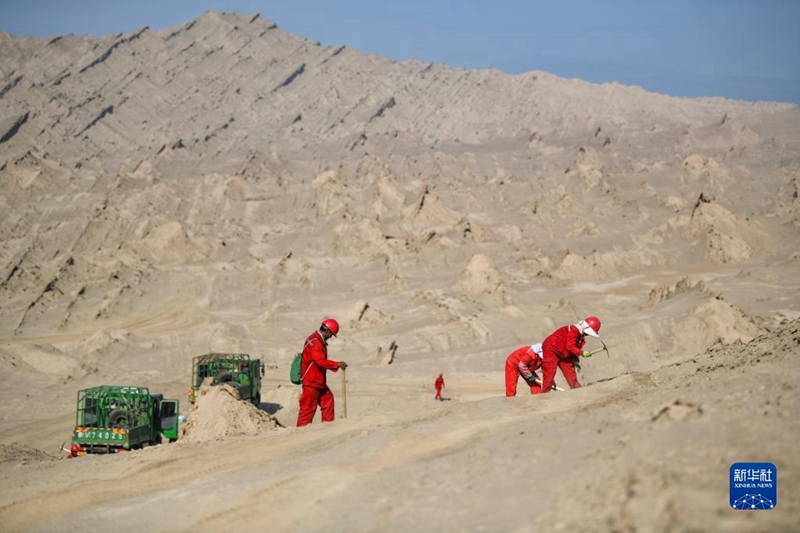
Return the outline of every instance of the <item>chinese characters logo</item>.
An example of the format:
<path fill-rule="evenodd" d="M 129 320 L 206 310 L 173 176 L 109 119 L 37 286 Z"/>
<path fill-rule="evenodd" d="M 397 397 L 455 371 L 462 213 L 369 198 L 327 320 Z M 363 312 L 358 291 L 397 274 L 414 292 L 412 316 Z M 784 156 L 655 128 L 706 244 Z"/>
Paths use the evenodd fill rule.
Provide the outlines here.
<path fill-rule="evenodd" d="M 773 463 L 734 463 L 730 468 L 730 489 L 729 493 L 730 505 L 736 510 L 771 510 L 777 505 L 777 469 Z"/>

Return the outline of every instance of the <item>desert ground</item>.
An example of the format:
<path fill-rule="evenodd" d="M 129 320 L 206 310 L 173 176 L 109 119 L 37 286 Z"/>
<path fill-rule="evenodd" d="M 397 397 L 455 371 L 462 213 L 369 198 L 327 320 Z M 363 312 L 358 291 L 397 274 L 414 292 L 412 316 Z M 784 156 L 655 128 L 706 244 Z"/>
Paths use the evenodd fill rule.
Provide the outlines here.
<path fill-rule="evenodd" d="M 490 69 L 475 71 L 416 61 L 398 62 L 288 34 L 263 16 L 212 12 L 176 27 L 105 36 L 20 37 L 0 32 L 0 476 L 0 531 L 154 530 L 159 531 L 800 531 L 800 460 L 795 446 L 800 426 L 800 109 L 793 104 L 676 98 L 614 83 L 598 85 L 536 71 L 514 76 Z M 181 400 L 187 431 L 180 441 L 117 455 L 58 459 L 74 425 L 77 390 L 98 385 L 140 385 Z M 600 317 L 608 352 L 583 361 L 582 388 L 543 395 L 505 398 L 503 372 L 507 354 L 589 314 Z M 347 361 L 347 419 L 342 416 L 341 374 L 328 374 L 337 402 L 337 421 L 295 429 L 300 387 L 289 382 L 289 365 L 308 335 L 329 315 L 343 324 L 330 346 L 331 359 Z M 267 363 L 260 408 L 211 392 L 189 408 L 191 357 L 212 351 L 247 352 Z M 767 512 L 736 512 L 728 503 L 728 467 L 743 461 L 773 461 L 779 472 L 779 506 Z M 446 402 L 434 401 L 433 379 L 444 372 Z"/>

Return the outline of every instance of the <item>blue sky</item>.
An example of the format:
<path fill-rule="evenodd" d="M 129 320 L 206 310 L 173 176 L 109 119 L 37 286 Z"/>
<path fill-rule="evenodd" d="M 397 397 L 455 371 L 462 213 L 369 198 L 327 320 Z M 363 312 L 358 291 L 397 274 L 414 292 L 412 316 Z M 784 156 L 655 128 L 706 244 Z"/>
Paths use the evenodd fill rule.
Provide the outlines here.
<path fill-rule="evenodd" d="M 676 96 L 722 96 L 753 101 L 762 100 L 800 103 L 800 0 L 493 0 L 405 0 L 399 3 L 376 0 L 240 0 L 218 1 L 194 0 L 25 0 L 0 0 L 0 30 L 22 35 L 46 36 L 67 33 L 100 35 L 132 31 L 144 26 L 159 29 L 182 23 L 210 9 L 262 14 L 288 32 L 330 45 L 341 44 L 394 59 L 417 59 L 469 68 L 495 67 L 510 74 L 542 69 L 561 76 L 597 82 L 617 81 Z"/>

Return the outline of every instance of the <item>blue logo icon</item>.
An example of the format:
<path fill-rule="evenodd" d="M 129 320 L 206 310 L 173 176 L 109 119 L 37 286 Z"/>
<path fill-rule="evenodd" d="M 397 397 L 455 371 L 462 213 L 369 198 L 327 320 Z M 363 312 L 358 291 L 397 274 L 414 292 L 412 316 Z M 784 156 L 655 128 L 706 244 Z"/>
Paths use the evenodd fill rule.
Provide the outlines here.
<path fill-rule="evenodd" d="M 777 469 L 773 463 L 733 463 L 730 468 L 729 502 L 732 507 L 738 510 L 769 510 L 777 506 Z"/>

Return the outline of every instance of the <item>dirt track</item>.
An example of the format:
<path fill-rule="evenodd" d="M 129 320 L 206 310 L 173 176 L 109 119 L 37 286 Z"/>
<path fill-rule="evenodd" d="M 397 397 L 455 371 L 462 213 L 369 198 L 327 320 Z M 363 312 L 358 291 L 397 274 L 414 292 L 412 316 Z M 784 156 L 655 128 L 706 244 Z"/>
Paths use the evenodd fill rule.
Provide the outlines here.
<path fill-rule="evenodd" d="M 782 490 L 778 512 L 751 515 L 731 510 L 727 502 L 727 470 L 732 462 L 776 458 L 782 488 L 797 483 L 798 462 L 791 452 L 798 425 L 794 410 L 798 402 L 798 372 L 793 362 L 800 349 L 800 322 L 796 321 L 779 331 L 747 344 L 715 348 L 708 353 L 650 373 L 627 374 L 574 391 L 542 397 L 492 398 L 434 403 L 426 395 L 378 412 L 369 412 L 371 402 L 382 400 L 380 393 L 364 393 L 351 398 L 350 419 L 303 429 L 278 429 L 257 437 L 235 438 L 198 445 L 180 443 L 112 457 L 94 457 L 65 461 L 4 462 L 1 468 L 12 474 L 0 493 L 0 519 L 10 529 L 78 531 L 100 522 L 135 523 L 156 529 L 209 530 L 233 526 L 244 531 L 330 530 L 331 524 L 345 522 L 350 530 L 371 530 L 377 523 L 394 532 L 418 528 L 539 530 L 542 526 L 565 532 L 580 526 L 593 531 L 651 530 L 788 531 L 796 527 L 800 501 L 789 488 Z M 753 432 L 752 420 L 769 420 Z M 524 507 L 524 516 L 512 511 Z M 315 495 L 304 501 L 300 494 Z"/>

